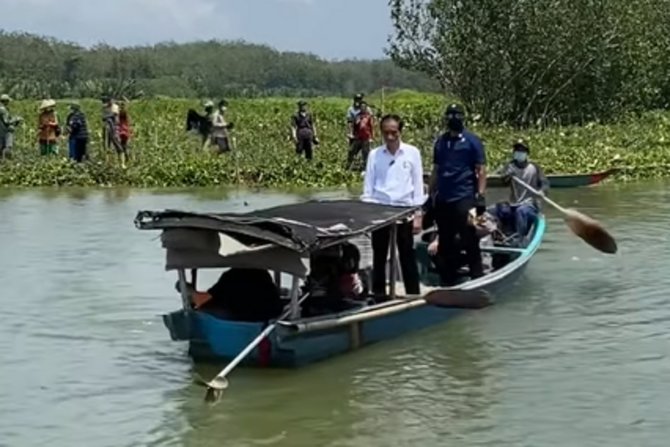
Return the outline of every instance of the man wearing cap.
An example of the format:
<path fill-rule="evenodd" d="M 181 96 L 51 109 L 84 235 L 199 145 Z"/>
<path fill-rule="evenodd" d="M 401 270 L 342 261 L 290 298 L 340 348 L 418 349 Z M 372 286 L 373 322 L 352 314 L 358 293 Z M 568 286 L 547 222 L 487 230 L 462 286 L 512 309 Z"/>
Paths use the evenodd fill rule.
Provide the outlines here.
<path fill-rule="evenodd" d="M 16 128 L 22 121 L 20 117 L 12 117 L 9 110 L 9 103 L 11 102 L 11 98 L 6 94 L 2 94 L 0 97 L 0 159 L 10 158 L 13 145 L 13 135 Z"/>
<path fill-rule="evenodd" d="M 304 153 L 307 160 L 312 160 L 313 156 L 313 146 L 318 143 L 318 139 L 315 125 L 311 113 L 309 113 L 306 101 L 302 100 L 298 102 L 298 111 L 292 117 L 291 126 L 292 138 L 295 144 L 296 152 L 299 156 Z"/>
<path fill-rule="evenodd" d="M 365 170 L 367 160 L 374 137 L 374 130 L 375 122 L 374 117 L 370 111 L 368 105 L 365 101 L 361 101 L 358 113 L 354 119 L 353 134 L 353 140 L 351 144 L 348 156 L 347 166 L 351 169 L 354 159 L 360 151 L 363 161 L 363 173 Z"/>
<path fill-rule="evenodd" d="M 483 144 L 477 136 L 464 128 L 464 110 L 457 104 L 448 105 L 445 115 L 446 132 L 438 138 L 434 146 L 433 167 L 431 178 L 431 195 L 434 199 L 435 217 L 438 228 L 438 255 L 443 259 L 441 277 L 445 286 L 454 286 L 460 281 L 458 276 L 460 252 L 461 247 L 465 248 L 469 270 L 469 277 L 473 279 L 483 276 L 482 258 L 475 227 L 470 222 L 470 210 L 475 208 L 477 216 L 483 215 L 486 209 L 485 202 L 486 178 L 486 157 Z"/>
<path fill-rule="evenodd" d="M 521 238 L 525 237 L 540 211 L 540 201 L 523 187 L 514 182 L 511 178 L 516 177 L 544 194 L 548 193 L 549 183 L 541 167 L 535 163 L 529 161 L 529 144 L 522 139 L 518 139 L 513 145 L 512 160 L 499 171 L 502 175 L 504 183 L 510 185 L 510 192 L 509 207 L 500 204 L 496 206 L 496 213 L 501 221 L 512 218 L 517 233 Z"/>
<path fill-rule="evenodd" d="M 351 154 L 355 152 L 357 146 L 357 142 L 355 132 L 355 128 L 356 120 L 361 111 L 362 104 L 364 100 L 364 96 L 361 92 L 354 96 L 352 105 L 347 111 L 347 137 L 349 145 L 347 168 L 351 168 L 353 157 Z"/>

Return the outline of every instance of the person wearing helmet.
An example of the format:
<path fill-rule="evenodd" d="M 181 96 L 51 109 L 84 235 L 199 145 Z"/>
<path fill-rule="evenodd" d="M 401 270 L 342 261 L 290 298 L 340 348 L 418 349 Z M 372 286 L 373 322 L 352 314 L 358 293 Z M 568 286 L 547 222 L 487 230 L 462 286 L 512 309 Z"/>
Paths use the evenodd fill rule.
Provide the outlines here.
<path fill-rule="evenodd" d="M 502 222 L 512 221 L 517 235 L 522 238 L 526 236 L 541 209 L 541 202 L 524 188 L 513 181 L 513 177 L 518 178 L 544 194 L 549 192 L 549 183 L 541 167 L 536 163 L 529 161 L 529 144 L 521 138 L 512 144 L 512 160 L 499 170 L 505 184 L 510 186 L 510 193 L 509 204 L 497 204 L 495 210 L 498 217 Z"/>
<path fill-rule="evenodd" d="M 464 112 L 460 105 L 450 104 L 446 110 L 444 119 L 447 129 L 437 140 L 434 147 L 433 164 L 431 179 L 431 194 L 434 198 L 435 218 L 438 227 L 439 249 L 438 255 L 443 259 L 441 277 L 446 286 L 456 285 L 459 281 L 458 271 L 460 266 L 459 255 L 461 247 L 465 248 L 469 270 L 469 277 L 473 279 L 483 276 L 483 269 L 481 253 L 475 227 L 470 224 L 470 210 L 474 208 L 478 217 L 483 215 L 486 209 L 485 203 L 486 177 L 486 156 L 483 144 L 479 138 L 464 128 Z"/>
<path fill-rule="evenodd" d="M 297 154 L 301 155 L 304 153 L 307 160 L 312 160 L 313 156 L 313 146 L 318 143 L 318 139 L 314 122 L 311 114 L 308 109 L 306 101 L 302 100 L 298 102 L 298 111 L 292 116 L 291 127 L 292 137 L 295 144 Z"/>
<path fill-rule="evenodd" d="M 2 94 L 0 97 L 0 159 L 10 158 L 12 150 L 14 133 L 17 126 L 21 125 L 22 119 L 19 117 L 13 117 L 9 110 L 9 105 L 12 99 L 6 94 Z"/>

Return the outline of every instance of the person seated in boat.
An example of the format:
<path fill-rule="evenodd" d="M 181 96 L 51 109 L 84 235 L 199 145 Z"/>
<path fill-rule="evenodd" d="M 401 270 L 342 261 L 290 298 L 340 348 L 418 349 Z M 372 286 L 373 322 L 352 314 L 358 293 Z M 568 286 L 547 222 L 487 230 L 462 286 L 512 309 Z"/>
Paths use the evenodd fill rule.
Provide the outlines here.
<path fill-rule="evenodd" d="M 186 294 L 191 305 L 194 309 L 198 310 L 206 303 L 212 299 L 212 295 L 207 292 L 201 292 L 196 290 L 192 283 L 186 281 Z M 182 293 L 180 280 L 175 283 L 175 288 L 180 294 Z"/>
<path fill-rule="evenodd" d="M 499 203 L 492 210 L 500 221 L 506 223 L 511 221 L 516 234 L 522 239 L 527 236 L 541 209 L 541 201 L 525 188 L 513 180 L 514 177 L 518 178 L 529 185 L 545 194 L 549 192 L 549 183 L 541 167 L 537 164 L 529 160 L 530 149 L 528 143 L 521 138 L 513 144 L 512 160 L 500 169 L 499 173 L 502 177 L 503 183 L 510 186 L 510 198 L 508 203 Z"/>
<path fill-rule="evenodd" d="M 310 271 L 305 286 L 306 291 L 310 291 L 310 297 L 303 304 L 304 314 L 313 315 L 335 312 L 347 309 L 351 305 L 344 300 L 358 300 L 366 295 L 366 288 L 359 272 L 360 258 L 360 251 L 352 242 L 346 242 L 317 251 L 310 255 Z"/>
<path fill-rule="evenodd" d="M 232 268 L 223 272 L 215 284 L 205 292 L 198 292 L 191 283 L 187 283 L 187 293 L 195 309 L 207 312 L 229 320 L 253 322 L 266 321 L 278 317 L 285 306 L 280 297 L 280 292 L 268 270 L 248 268 Z M 178 281 L 177 290 L 181 289 Z"/>

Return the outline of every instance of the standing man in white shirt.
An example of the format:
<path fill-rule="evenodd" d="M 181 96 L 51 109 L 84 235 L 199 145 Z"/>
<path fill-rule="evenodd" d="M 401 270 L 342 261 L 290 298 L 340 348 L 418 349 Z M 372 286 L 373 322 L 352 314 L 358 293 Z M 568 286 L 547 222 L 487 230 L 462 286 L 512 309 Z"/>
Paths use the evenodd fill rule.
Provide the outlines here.
<path fill-rule="evenodd" d="M 365 174 L 364 190 L 361 201 L 408 207 L 414 206 L 421 207 L 425 202 L 423 171 L 420 150 L 414 146 L 402 142 L 401 137 L 403 122 L 398 115 L 386 115 L 381 119 L 380 124 L 384 145 L 373 150 L 369 153 Z M 422 231 L 422 215 L 420 209 L 412 220 L 397 225 L 397 245 L 404 286 L 408 294 L 420 294 L 419 273 L 415 253 L 413 235 Z M 376 295 L 386 295 L 386 262 L 389 254 L 390 228 L 386 227 L 372 233 L 373 269 L 372 291 Z"/>

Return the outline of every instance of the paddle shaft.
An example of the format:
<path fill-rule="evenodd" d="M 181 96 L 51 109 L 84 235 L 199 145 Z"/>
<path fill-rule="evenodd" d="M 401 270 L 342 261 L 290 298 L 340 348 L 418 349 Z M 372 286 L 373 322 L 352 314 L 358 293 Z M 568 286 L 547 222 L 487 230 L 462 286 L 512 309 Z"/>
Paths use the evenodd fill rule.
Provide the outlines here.
<path fill-rule="evenodd" d="M 547 197 L 541 192 L 526 183 L 522 180 L 515 176 L 511 178 L 522 186 L 535 196 L 541 199 L 561 213 L 566 214 L 567 210 L 552 200 Z"/>
<path fill-rule="evenodd" d="M 248 356 L 251 351 L 257 347 L 260 342 L 272 332 L 277 327 L 277 321 L 282 320 L 290 315 L 292 309 L 289 308 L 273 323 L 268 326 L 242 351 L 216 376 L 211 380 L 213 381 L 217 379 L 224 378 L 243 360 Z M 298 304 L 301 304 L 304 300 L 310 296 L 309 291 L 299 299 Z"/>

